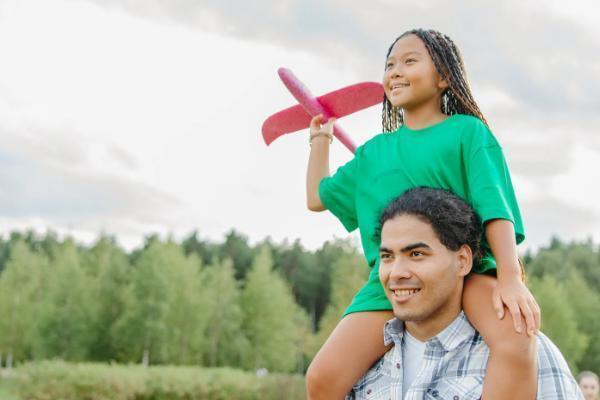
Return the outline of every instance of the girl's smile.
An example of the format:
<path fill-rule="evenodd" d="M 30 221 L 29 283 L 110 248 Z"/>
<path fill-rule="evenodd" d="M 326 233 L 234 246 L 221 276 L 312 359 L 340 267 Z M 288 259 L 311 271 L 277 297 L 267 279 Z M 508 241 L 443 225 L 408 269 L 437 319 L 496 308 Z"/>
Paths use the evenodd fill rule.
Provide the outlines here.
<path fill-rule="evenodd" d="M 423 42 L 415 35 L 410 34 L 399 39 L 394 45 L 386 62 L 386 67 L 383 79 L 384 90 L 388 99 L 393 106 L 409 110 L 434 101 L 438 106 L 443 91 L 447 88 L 447 84 L 440 77 Z"/>

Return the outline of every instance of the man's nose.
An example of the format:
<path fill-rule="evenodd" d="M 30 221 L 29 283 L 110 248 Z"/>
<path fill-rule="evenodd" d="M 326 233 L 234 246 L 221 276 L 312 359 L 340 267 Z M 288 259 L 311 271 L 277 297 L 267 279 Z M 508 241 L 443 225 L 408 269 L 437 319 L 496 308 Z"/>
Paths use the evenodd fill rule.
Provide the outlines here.
<path fill-rule="evenodd" d="M 397 259 L 393 264 L 390 273 L 390 279 L 401 279 L 410 278 L 411 274 L 410 269 L 406 262 L 402 262 L 404 261 L 400 259 Z"/>

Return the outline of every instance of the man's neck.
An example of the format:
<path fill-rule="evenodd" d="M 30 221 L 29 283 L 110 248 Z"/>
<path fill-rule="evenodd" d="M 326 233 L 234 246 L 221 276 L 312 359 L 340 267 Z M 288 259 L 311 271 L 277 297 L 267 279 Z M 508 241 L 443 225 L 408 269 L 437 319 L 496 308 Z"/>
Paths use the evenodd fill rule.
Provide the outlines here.
<path fill-rule="evenodd" d="M 436 314 L 432 315 L 425 319 L 420 321 L 405 321 L 405 329 L 416 339 L 423 342 L 427 341 L 441 332 L 451 324 L 459 315 L 462 310 L 459 302 L 458 304 L 454 305 L 448 309 L 439 310 Z"/>

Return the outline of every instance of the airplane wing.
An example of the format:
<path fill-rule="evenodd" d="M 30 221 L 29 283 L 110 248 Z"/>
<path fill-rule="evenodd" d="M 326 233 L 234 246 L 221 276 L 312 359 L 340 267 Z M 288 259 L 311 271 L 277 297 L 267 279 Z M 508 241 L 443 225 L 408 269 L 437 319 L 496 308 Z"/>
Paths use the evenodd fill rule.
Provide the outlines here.
<path fill-rule="evenodd" d="M 384 93 L 382 84 L 373 82 L 363 82 L 346 87 L 329 93 L 319 97 L 317 99 L 329 116 L 339 118 L 382 102 Z M 312 118 L 301 105 L 295 105 L 270 116 L 263 124 L 262 129 L 262 133 L 266 144 L 268 145 L 279 137 L 285 134 L 294 132 L 308 127 Z"/>
<path fill-rule="evenodd" d="M 262 132 L 265 143 L 268 145 L 276 139 L 284 134 L 294 132 L 308 127 L 312 118 L 301 105 L 298 104 L 278 112 L 272 115 L 263 123 Z"/>

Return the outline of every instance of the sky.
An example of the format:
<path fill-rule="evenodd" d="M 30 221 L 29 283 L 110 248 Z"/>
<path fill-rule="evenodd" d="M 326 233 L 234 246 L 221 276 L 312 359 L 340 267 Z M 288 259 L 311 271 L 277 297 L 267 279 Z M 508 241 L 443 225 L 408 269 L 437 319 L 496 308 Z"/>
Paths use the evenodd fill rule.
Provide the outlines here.
<path fill-rule="evenodd" d="M 438 29 L 452 37 L 462 51 L 474 96 L 504 149 L 523 216 L 527 237 L 520 250 L 546 245 L 554 234 L 565 240 L 600 239 L 600 43 L 600 6 L 592 0 L 554 1 L 411 1 L 283 0 L 279 1 L 109 0 L 0 0 L 0 235 L 16 230 L 53 231 L 90 244 L 102 233 L 112 235 L 127 249 L 138 247 L 149 233 L 181 239 L 196 230 L 200 238 L 220 241 L 231 228 L 247 235 L 252 244 L 269 237 L 278 242 L 299 240 L 310 250 L 335 237 L 359 241 L 357 231 L 349 235 L 331 214 L 307 211 L 305 197 L 305 177 L 309 151 L 307 130 L 284 136 L 266 147 L 260 133 L 262 122 L 270 115 L 295 103 L 275 73 L 280 66 L 290 68 L 317 96 L 360 81 L 381 81 L 386 49 L 401 32 L 417 27 Z M 379 105 L 338 120 L 358 145 L 382 130 Z M 338 142 L 332 145 L 330 164 L 333 172 L 353 155 Z"/>

